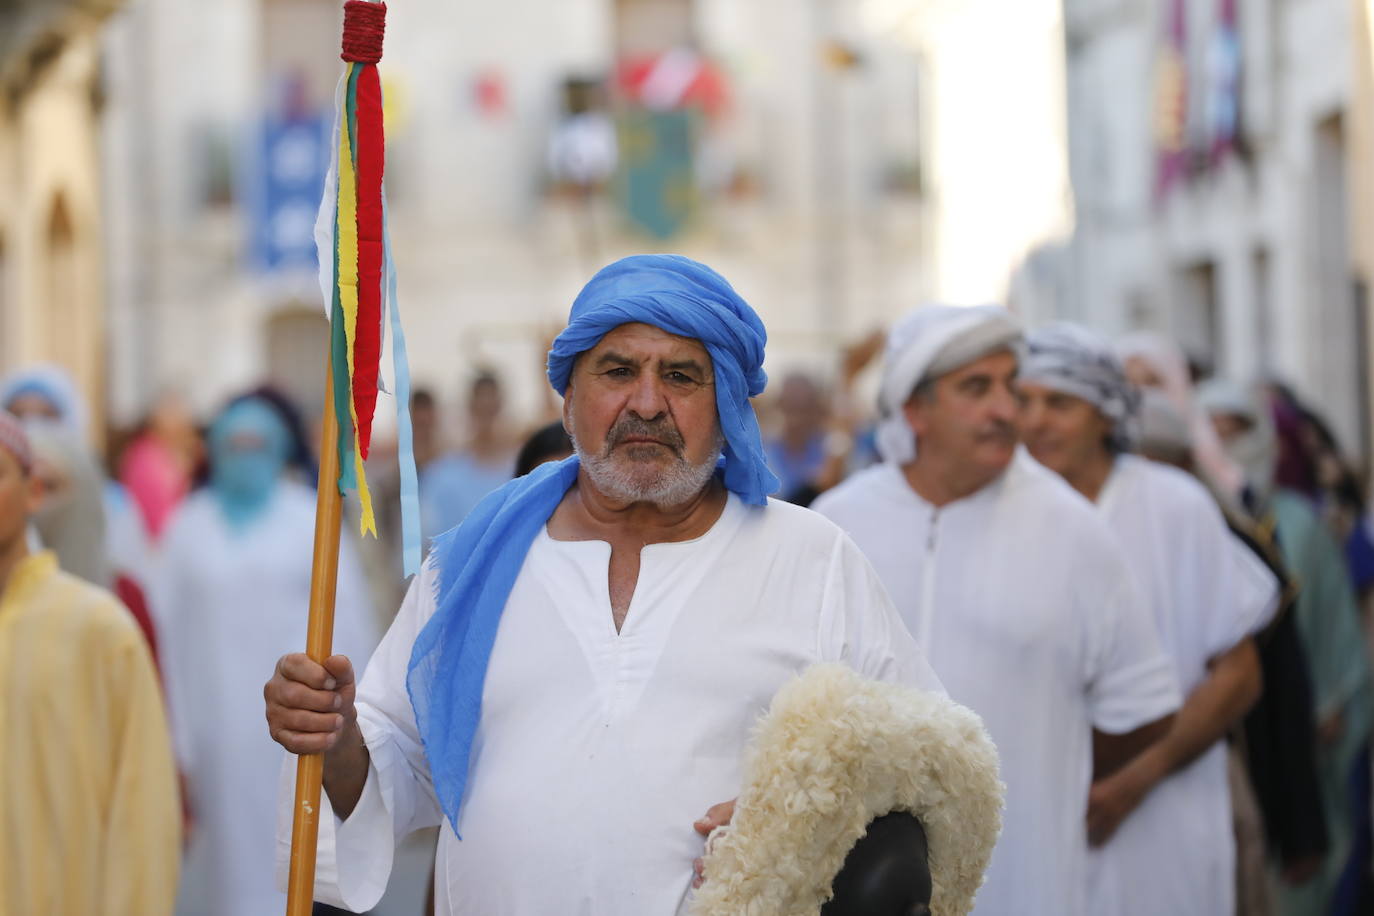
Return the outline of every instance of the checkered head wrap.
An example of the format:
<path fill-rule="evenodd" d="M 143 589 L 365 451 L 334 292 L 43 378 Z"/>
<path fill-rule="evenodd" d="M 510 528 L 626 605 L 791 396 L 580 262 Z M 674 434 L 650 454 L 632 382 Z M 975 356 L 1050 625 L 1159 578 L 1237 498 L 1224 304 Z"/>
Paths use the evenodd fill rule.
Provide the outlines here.
<path fill-rule="evenodd" d="M 1127 379 L 1121 362 L 1105 339 L 1083 327 L 1059 322 L 1031 333 L 1027 337 L 1027 355 L 1022 363 L 1019 376 L 1022 381 L 1035 382 L 1090 402 L 1113 424 L 1108 446 L 1115 452 L 1129 451 L 1138 435 L 1139 392 Z"/>

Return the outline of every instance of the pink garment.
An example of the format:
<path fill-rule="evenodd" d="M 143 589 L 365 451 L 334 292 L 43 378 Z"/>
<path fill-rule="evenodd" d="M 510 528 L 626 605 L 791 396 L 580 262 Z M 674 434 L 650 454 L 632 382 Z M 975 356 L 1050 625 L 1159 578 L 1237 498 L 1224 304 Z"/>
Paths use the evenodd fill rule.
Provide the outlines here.
<path fill-rule="evenodd" d="M 189 477 L 173 452 L 154 436 L 145 434 L 134 441 L 127 449 L 120 468 L 120 479 L 130 493 L 141 515 L 150 540 L 157 541 L 172 513 L 189 491 Z"/>

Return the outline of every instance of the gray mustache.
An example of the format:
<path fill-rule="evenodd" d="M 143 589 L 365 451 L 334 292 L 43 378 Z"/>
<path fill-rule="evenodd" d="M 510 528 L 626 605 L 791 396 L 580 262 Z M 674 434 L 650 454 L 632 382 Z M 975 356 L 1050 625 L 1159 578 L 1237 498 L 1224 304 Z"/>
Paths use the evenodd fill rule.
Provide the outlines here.
<path fill-rule="evenodd" d="M 612 427 L 607 436 L 607 452 L 627 439 L 634 437 L 652 438 L 668 446 L 676 453 L 681 454 L 685 444 L 680 434 L 669 421 L 650 422 L 631 416 L 620 421 Z"/>
<path fill-rule="evenodd" d="M 1014 424 L 997 421 L 978 434 L 977 438 L 981 441 L 1015 442 L 1017 438 L 1017 430 Z"/>

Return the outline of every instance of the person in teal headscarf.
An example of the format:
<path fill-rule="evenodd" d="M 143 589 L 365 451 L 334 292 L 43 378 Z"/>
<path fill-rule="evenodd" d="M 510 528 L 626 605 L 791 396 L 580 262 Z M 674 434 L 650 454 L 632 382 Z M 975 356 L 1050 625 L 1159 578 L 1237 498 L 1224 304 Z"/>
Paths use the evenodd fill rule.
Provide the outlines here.
<path fill-rule="evenodd" d="M 1271 509 L 1281 556 L 1300 587 L 1295 607 L 1296 621 L 1307 653 L 1314 696 L 1318 771 L 1330 842 L 1328 854 L 1316 876 L 1300 885 L 1280 884 L 1280 907 L 1285 916 L 1351 916 L 1360 911 L 1347 875 L 1352 863 L 1359 815 L 1352 787 L 1374 729 L 1374 686 L 1353 585 L 1341 547 L 1322 522 L 1313 505 L 1302 495 L 1274 484 L 1277 445 L 1269 409 L 1258 390 L 1219 379 L 1202 386 L 1198 395 L 1230 457 L 1245 470 L 1247 502 Z"/>
<path fill-rule="evenodd" d="M 208 436 L 210 467 L 207 483 L 181 503 L 166 532 L 153 601 L 163 637 L 163 660 L 175 742 L 193 818 L 179 912 L 201 916 L 280 912 L 286 899 L 275 887 L 270 838 L 275 822 L 275 783 L 280 761 L 271 744 L 260 740 L 259 669 L 281 655 L 305 645 L 316 499 L 299 424 L 289 404 L 271 390 L 259 390 L 230 402 L 211 423 Z M 340 546 L 334 644 L 367 655 L 375 643 L 374 619 L 354 544 L 346 535 Z"/>
<path fill-rule="evenodd" d="M 285 466 L 289 447 L 287 429 L 280 417 L 265 401 L 250 398 L 235 403 L 224 412 L 211 428 L 209 438 L 211 456 L 210 489 L 231 528 L 240 530 L 246 527 L 267 508 Z"/>

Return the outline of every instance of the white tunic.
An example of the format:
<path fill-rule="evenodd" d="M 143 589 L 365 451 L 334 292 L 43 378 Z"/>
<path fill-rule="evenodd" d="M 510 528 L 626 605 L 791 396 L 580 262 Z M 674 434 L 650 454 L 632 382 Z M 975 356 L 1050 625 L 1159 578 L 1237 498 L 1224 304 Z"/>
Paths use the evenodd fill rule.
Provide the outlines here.
<path fill-rule="evenodd" d="M 1274 577 L 1230 532 L 1214 499 L 1200 483 L 1184 472 L 1134 456 L 1120 456 L 1097 501 L 1126 552 L 1127 559 L 1155 617 L 1159 634 L 1186 697 L 1206 679 L 1208 660 L 1228 650 L 1266 624 L 1277 604 L 1278 584 Z M 1162 913 L 1203 916 L 1234 912 L 1234 845 L 1224 742 L 1218 742 L 1190 765 L 1158 785 L 1103 848 L 1092 853 L 1090 897 L 1094 916 L 1129 916 Z"/>
<path fill-rule="evenodd" d="M 305 647 L 312 562 L 315 492 L 297 484 L 282 482 L 269 507 L 243 531 L 231 531 L 210 492 L 193 493 L 183 504 L 166 534 L 154 579 L 153 608 L 162 639 L 161 653 L 174 737 L 195 818 L 185 865 L 178 911 L 187 916 L 235 916 L 284 912 L 286 898 L 275 886 L 273 854 L 280 750 L 264 728 L 262 690 L 279 657 Z M 347 535 L 341 546 L 335 618 L 334 650 L 364 661 L 377 640 L 367 591 Z"/>
<path fill-rule="evenodd" d="M 766 508 L 749 508 L 731 496 L 721 517 L 705 535 L 691 541 L 644 546 L 637 585 L 621 632 L 614 630 L 608 587 L 610 545 L 601 541 L 556 541 L 543 531 L 531 546 L 501 619 L 485 682 L 482 712 L 457 838 L 446 822 L 441 830 L 436 875 L 437 912 L 467 916 L 670 916 L 684 906 L 703 841 L 692 827 L 711 805 L 734 798 L 740 789 L 742 753 L 752 725 L 784 681 L 818 661 L 845 661 L 867 676 L 937 690 L 941 688 L 863 556 L 838 528 L 810 511 L 771 500 Z M 413 641 L 434 610 L 434 570 L 426 565 L 373 659 L 359 688 L 359 722 L 372 757 L 364 793 L 346 823 L 323 819 L 317 865 L 317 897 L 358 911 L 370 907 L 385 886 L 395 837 L 441 820 L 404 682 Z M 284 769 L 278 862 L 283 880 L 289 851 L 290 767 Z"/>
<path fill-rule="evenodd" d="M 1082 916 L 1087 912 L 1086 802 L 1092 772 L 1091 729 L 1121 734 L 1166 715 L 1179 705 L 1179 688 L 1113 536 L 1092 506 L 1057 477 L 1020 452 L 999 479 L 971 496 L 936 509 L 914 492 L 897 466 L 884 463 L 859 474 L 819 498 L 814 506 L 846 529 L 870 559 L 952 698 L 980 714 L 997 747 L 1007 791 L 1003 830 L 975 911 L 991 915 Z"/>

